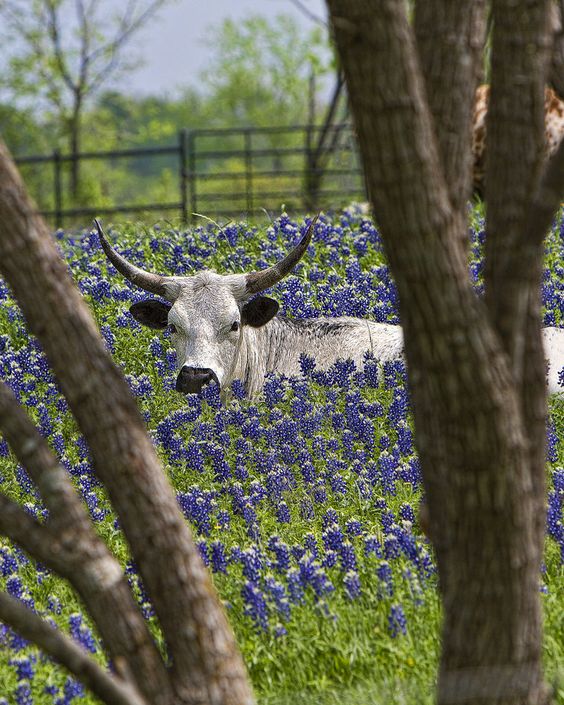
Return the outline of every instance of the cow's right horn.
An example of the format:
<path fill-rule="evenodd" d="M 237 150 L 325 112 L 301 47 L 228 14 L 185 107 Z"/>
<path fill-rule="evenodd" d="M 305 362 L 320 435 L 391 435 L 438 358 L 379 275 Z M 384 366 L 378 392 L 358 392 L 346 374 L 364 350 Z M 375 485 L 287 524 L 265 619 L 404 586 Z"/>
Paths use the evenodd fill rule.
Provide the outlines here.
<path fill-rule="evenodd" d="M 94 220 L 102 247 L 107 257 L 117 270 L 131 282 L 149 292 L 170 300 L 170 298 L 167 294 L 167 284 L 171 279 L 161 275 L 148 272 L 132 264 L 114 250 L 109 243 L 104 234 L 99 221 L 96 219 Z"/>
<path fill-rule="evenodd" d="M 288 255 L 275 265 L 264 270 L 250 273 L 246 275 L 246 293 L 253 294 L 266 290 L 274 285 L 292 271 L 293 269 L 305 253 L 310 242 L 315 224 L 319 216 L 319 213 L 311 221 L 304 235 L 299 243 L 292 250 Z"/>

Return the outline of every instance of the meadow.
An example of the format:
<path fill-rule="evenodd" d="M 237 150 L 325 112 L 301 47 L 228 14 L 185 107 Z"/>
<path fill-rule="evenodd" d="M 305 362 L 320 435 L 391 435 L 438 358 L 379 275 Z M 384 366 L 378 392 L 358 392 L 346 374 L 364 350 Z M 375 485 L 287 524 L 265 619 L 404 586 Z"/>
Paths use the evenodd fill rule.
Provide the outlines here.
<path fill-rule="evenodd" d="M 233 383 L 230 400 L 223 406 L 214 385 L 186 398 L 175 392 L 174 354 L 165 335 L 139 326 L 128 313 L 130 304 L 147 296 L 120 277 L 106 260 L 93 233 L 56 234 L 60 250 L 98 322 L 106 344 L 128 380 L 184 514 L 228 612 L 260 703 L 431 703 L 439 648 L 440 609 L 433 549 L 418 527 L 417 510 L 422 491 L 403 363 L 378 364 L 368 356 L 363 372 L 341 360 L 329 372 L 320 372 L 309 358 L 302 359 L 302 375 L 291 379 L 270 376 L 260 398 L 247 400 L 240 382 Z M 269 292 L 281 305 L 281 314 L 299 318 L 350 315 L 398 324 L 397 293 L 384 258 L 381 240 L 372 221 L 353 207 L 320 218 L 308 253 L 295 272 Z M 25 322 L 5 285 L 0 282 L 0 371 L 67 468 L 99 532 L 120 559 L 145 616 L 160 640 L 151 606 L 106 495 L 92 471 L 87 448 L 56 385 L 39 345 L 26 331 Z M 114 247 L 133 262 L 153 271 L 184 275 L 206 268 L 228 273 L 267 267 L 284 255 L 304 227 L 283 214 L 266 227 L 234 222 L 220 229 L 212 223 L 190 229 L 129 224 L 107 230 Z M 564 703 L 564 401 L 552 399 L 547 434 L 548 517 L 545 562 L 539 582 L 545 613 L 545 668 L 559 703 Z M 106 663 L 98 636 L 69 585 L 0 537 L 0 586 L 67 632 L 102 663 Z M 42 705 L 96 702 L 80 685 L 9 628 L 0 624 L 0 705 Z M 545 325 L 564 325 L 564 222 L 562 213 L 547 241 L 543 297 Z M 41 519 L 46 513 L 26 473 L 0 439 L 0 489 Z M 483 223 L 478 209 L 472 216 L 470 272 L 477 289 L 481 289 Z"/>

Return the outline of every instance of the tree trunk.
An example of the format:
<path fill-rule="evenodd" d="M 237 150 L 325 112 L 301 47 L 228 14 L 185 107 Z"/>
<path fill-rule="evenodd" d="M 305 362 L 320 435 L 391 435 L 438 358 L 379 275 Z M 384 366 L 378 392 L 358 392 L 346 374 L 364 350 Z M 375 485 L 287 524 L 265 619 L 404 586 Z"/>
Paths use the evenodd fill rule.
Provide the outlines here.
<path fill-rule="evenodd" d="M 468 28 L 472 15 L 476 30 L 483 26 L 483 2 L 456 3 L 427 0 L 415 24 L 422 43 L 417 49 L 402 0 L 328 0 L 336 43 L 346 78 L 369 190 L 391 268 L 398 287 L 417 442 L 429 512 L 431 536 L 436 550 L 444 612 L 438 692 L 439 703 L 541 704 L 546 696 L 541 667 L 541 627 L 538 583 L 542 542 L 539 508 L 543 500 L 543 464 L 539 462 L 538 425 L 544 423 L 543 360 L 532 354 L 526 377 L 515 377 L 515 368 L 484 303 L 474 294 L 468 274 L 464 244 L 467 230 L 465 200 L 470 181 L 470 116 L 477 75 L 476 33 Z M 527 310 L 513 312 L 531 339 L 530 350 L 536 350 L 540 341 L 539 256 L 536 246 L 527 288 L 531 293 Z M 532 405 L 536 414 L 534 452 L 523 410 Z M 534 400 L 525 401 L 523 380 L 535 380 Z M 435 21 L 436 31 L 432 43 L 426 30 Z"/>

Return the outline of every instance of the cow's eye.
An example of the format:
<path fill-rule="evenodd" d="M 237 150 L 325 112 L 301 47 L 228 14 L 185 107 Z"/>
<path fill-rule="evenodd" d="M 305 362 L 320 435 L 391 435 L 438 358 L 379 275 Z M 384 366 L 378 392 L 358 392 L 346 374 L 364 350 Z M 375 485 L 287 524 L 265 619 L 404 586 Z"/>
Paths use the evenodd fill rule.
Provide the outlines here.
<path fill-rule="evenodd" d="M 234 321 L 230 329 L 231 332 L 235 332 L 239 330 L 240 325 L 238 321 Z"/>
<path fill-rule="evenodd" d="M 177 329 L 175 325 L 173 324 L 169 324 L 168 327 L 168 332 L 171 334 L 175 334 L 177 331 Z"/>

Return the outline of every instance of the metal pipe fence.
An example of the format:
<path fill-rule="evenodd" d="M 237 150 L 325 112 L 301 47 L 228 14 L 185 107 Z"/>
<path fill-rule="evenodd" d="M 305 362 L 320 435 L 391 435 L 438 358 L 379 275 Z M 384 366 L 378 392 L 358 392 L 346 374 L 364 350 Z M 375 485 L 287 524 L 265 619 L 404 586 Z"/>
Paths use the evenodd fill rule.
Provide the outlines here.
<path fill-rule="evenodd" d="M 66 224 L 85 225 L 80 218 L 102 215 L 156 213 L 176 215 L 185 224 L 201 213 L 212 217 L 253 217 L 269 211 L 278 212 L 282 206 L 289 210 L 310 210 L 340 206 L 353 199 L 366 200 L 365 189 L 354 133 L 349 123 L 329 127 L 313 125 L 274 127 L 180 130 L 175 145 L 106 151 L 89 151 L 73 155 L 54 150 L 52 154 L 16 158 L 43 215 L 59 229 Z M 81 193 L 73 199 L 65 187 L 70 165 L 79 161 L 81 178 L 79 184 L 87 180 L 93 195 Z M 155 183 L 168 180 L 159 191 L 174 194 L 173 199 L 155 198 Z M 85 179 L 84 171 L 88 163 L 100 163 L 97 172 Z M 328 149 L 319 138 L 329 129 L 333 135 Z M 51 177 L 45 176 L 44 167 L 51 168 Z"/>

